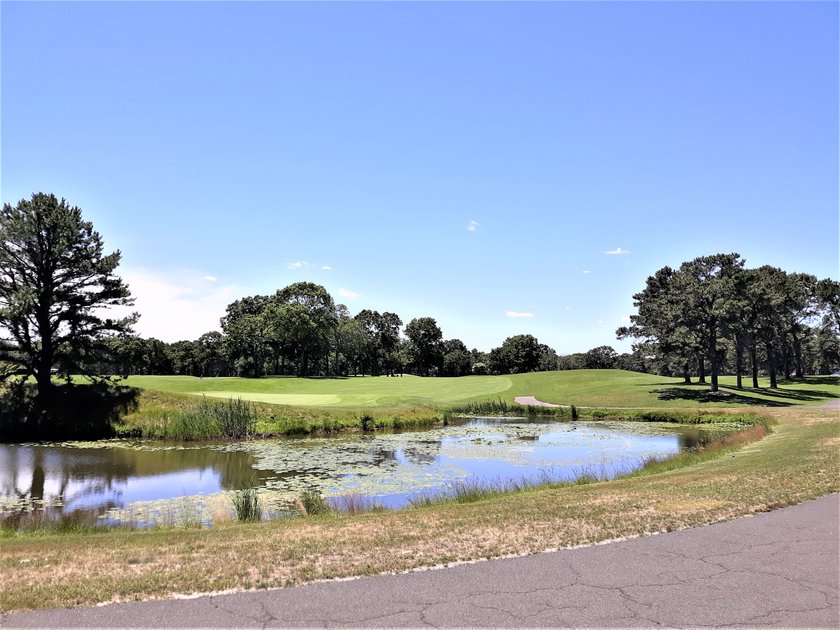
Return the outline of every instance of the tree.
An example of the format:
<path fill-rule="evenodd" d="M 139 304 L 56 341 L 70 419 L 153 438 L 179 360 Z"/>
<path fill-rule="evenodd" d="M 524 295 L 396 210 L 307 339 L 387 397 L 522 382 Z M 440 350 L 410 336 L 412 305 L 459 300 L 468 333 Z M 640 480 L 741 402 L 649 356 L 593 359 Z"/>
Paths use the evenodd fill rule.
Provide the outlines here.
<path fill-rule="evenodd" d="M 743 271 L 744 262 L 737 253 L 699 257 L 684 263 L 675 271 L 667 266 L 648 278 L 645 290 L 633 296 L 639 314 L 631 316 L 632 326 L 618 329 L 617 334 L 620 339 L 629 336 L 642 338 L 650 342 L 656 342 L 665 355 L 679 358 L 683 363 L 685 381 L 689 382 L 688 363 L 692 355 L 697 359 L 700 382 L 705 382 L 705 365 L 708 358 L 711 370 L 711 391 L 718 391 L 718 377 L 723 356 L 723 341 L 737 318 L 739 304 L 736 295 L 737 279 Z"/>
<path fill-rule="evenodd" d="M 519 373 L 532 372 L 538 369 L 542 354 L 542 347 L 534 336 L 526 334 L 507 337 L 500 348 L 494 348 L 490 353 L 490 371 L 497 373 Z"/>
<path fill-rule="evenodd" d="M 36 193 L 28 200 L 20 200 L 16 206 L 5 204 L 0 215 L 0 328 L 5 334 L 0 351 L 0 360 L 6 363 L 4 379 L 11 376 L 34 377 L 37 385 L 39 406 L 44 411 L 53 393 L 52 373 L 69 379 L 70 374 L 79 373 L 98 378 L 85 367 L 94 363 L 92 356 L 101 340 L 109 335 L 129 333 L 138 316 L 134 314 L 123 318 L 106 318 L 102 309 L 115 306 L 129 306 L 133 304 L 128 287 L 115 273 L 121 257 L 120 251 L 105 254 L 102 238 L 91 223 L 83 220 L 81 209 L 51 194 Z"/>
<path fill-rule="evenodd" d="M 264 372 L 264 357 L 268 349 L 264 334 L 261 317 L 263 311 L 270 300 L 269 296 L 256 295 L 244 297 L 229 304 L 226 308 L 226 314 L 219 320 L 224 334 L 223 345 L 223 351 L 232 365 L 236 375 L 256 377 L 262 376 Z"/>
<path fill-rule="evenodd" d="M 428 376 L 433 368 L 440 368 L 443 360 L 443 348 L 442 331 L 438 326 L 435 319 L 430 317 L 423 317 L 410 320 L 405 329 L 405 334 L 410 343 L 408 351 L 409 362 L 420 375 Z"/>
<path fill-rule="evenodd" d="M 443 358 L 441 371 L 443 376 L 457 377 L 469 374 L 471 370 L 471 359 L 469 351 L 463 342 L 458 339 L 451 339 L 443 342 Z"/>
<path fill-rule="evenodd" d="M 398 357 L 399 340 L 399 332 L 402 322 L 399 316 L 394 313 L 388 312 L 380 313 L 374 310 L 364 309 L 358 313 L 354 319 L 361 328 L 364 334 L 363 357 L 367 366 L 367 371 L 372 375 L 379 375 L 384 367 L 392 376 L 395 368 L 401 363 Z"/>
<path fill-rule="evenodd" d="M 618 353 L 610 346 L 604 345 L 591 349 L 585 353 L 585 367 L 588 369 L 611 369 L 615 367 L 618 359 Z"/>
<path fill-rule="evenodd" d="M 558 369 L 558 365 L 559 357 L 554 349 L 545 344 L 540 344 L 540 359 L 538 367 L 538 371 L 554 371 Z"/>
<path fill-rule="evenodd" d="M 328 359 L 330 341 L 338 324 L 335 305 L 332 297 L 323 286 L 309 282 L 298 282 L 277 291 L 272 300 L 272 305 L 277 307 L 275 320 L 285 339 L 284 345 L 293 352 L 297 362 L 297 372 L 299 376 L 310 375 L 312 366 L 317 366 Z"/>

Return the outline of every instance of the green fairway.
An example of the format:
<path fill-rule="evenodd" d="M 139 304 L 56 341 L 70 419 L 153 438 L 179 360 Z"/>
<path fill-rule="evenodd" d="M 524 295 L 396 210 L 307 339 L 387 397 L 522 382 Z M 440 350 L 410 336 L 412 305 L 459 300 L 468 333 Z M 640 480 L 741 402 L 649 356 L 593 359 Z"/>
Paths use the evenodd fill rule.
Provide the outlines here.
<path fill-rule="evenodd" d="M 401 407 L 415 405 L 448 405 L 473 400 L 503 400 L 510 403 L 518 396 L 533 396 L 544 402 L 600 407 L 689 407 L 758 405 L 763 406 L 783 406 L 820 404 L 840 396 L 840 376 L 808 377 L 800 381 L 784 383 L 776 390 L 768 390 L 766 380 L 762 380 L 760 389 L 736 390 L 734 377 L 721 377 L 722 394 L 710 395 L 708 385 L 684 385 L 681 379 L 617 370 L 575 370 L 560 372 L 546 372 L 499 376 L 472 376 L 457 378 L 386 377 L 304 378 L 282 377 L 253 379 L 239 378 L 200 378 L 179 376 L 131 376 L 125 384 L 145 389 L 222 398 L 239 398 L 264 403 L 297 406 L 332 407 Z"/>

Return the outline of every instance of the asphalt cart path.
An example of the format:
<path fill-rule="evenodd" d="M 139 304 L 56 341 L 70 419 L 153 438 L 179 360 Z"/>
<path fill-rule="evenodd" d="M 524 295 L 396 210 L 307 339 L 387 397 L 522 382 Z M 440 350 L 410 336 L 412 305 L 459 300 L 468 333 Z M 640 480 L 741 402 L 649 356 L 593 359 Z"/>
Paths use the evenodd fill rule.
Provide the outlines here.
<path fill-rule="evenodd" d="M 715 525 L 589 547 L 461 565 L 449 568 L 343 581 L 322 582 L 292 588 L 183 599 L 109 605 L 98 607 L 9 614 L 0 617 L 0 627 L 383 627 L 463 627 L 467 626 L 632 627 L 840 627 L 837 586 L 840 581 L 840 494 L 778 510 Z"/>

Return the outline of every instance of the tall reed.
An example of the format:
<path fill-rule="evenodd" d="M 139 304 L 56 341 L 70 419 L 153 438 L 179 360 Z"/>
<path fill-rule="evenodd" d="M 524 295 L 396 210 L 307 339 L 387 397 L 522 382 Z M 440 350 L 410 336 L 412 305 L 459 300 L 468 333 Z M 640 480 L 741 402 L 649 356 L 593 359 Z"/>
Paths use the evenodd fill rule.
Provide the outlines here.
<path fill-rule="evenodd" d="M 247 488 L 249 489 L 239 490 L 234 492 L 231 497 L 236 513 L 238 521 L 245 522 L 259 522 L 262 518 L 262 509 L 260 505 L 256 488 Z"/>

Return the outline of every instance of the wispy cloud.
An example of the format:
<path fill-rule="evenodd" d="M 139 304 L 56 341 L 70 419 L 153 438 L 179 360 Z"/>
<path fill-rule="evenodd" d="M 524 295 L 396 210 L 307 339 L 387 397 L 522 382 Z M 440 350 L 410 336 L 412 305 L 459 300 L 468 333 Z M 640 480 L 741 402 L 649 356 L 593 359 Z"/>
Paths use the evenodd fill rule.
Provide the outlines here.
<path fill-rule="evenodd" d="M 151 270 L 139 268 L 129 269 L 120 273 L 136 300 L 135 306 L 126 310 L 139 312 L 141 316 L 134 330 L 144 337 L 154 337 L 168 342 L 197 339 L 201 335 L 212 330 L 220 330 L 219 320 L 224 315 L 226 306 L 241 296 L 241 290 L 236 286 L 218 284 L 216 278 L 194 270 Z M 110 309 L 110 315 L 122 316 L 116 309 Z"/>
<path fill-rule="evenodd" d="M 507 311 L 505 314 L 506 317 L 513 318 L 530 318 L 534 317 L 534 313 L 530 312 Z"/>
<path fill-rule="evenodd" d="M 621 316 L 620 321 L 621 324 L 631 324 L 632 322 L 630 315 L 625 314 Z"/>
<path fill-rule="evenodd" d="M 617 249 L 612 250 L 608 250 L 604 252 L 607 255 L 624 255 L 632 253 L 628 250 L 623 249 L 620 247 L 615 248 Z"/>
<path fill-rule="evenodd" d="M 305 261 L 295 261 L 287 264 L 288 269 L 295 270 L 304 268 L 309 266 L 309 263 Z"/>
<path fill-rule="evenodd" d="M 360 295 L 359 293 L 343 288 L 338 288 L 338 295 L 344 298 L 351 300 L 357 299 Z"/>
<path fill-rule="evenodd" d="M 590 274 L 590 270 L 582 270 L 582 274 L 586 275 Z"/>
<path fill-rule="evenodd" d="M 324 271 L 331 271 L 332 269 L 332 267 L 328 265 L 323 265 L 321 269 Z"/>
<path fill-rule="evenodd" d="M 467 231 L 473 232 L 477 231 L 477 230 L 479 226 L 479 222 L 474 220 L 470 220 L 467 226 Z"/>

